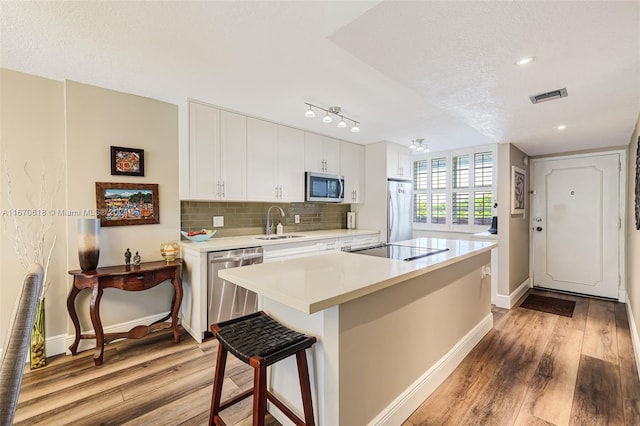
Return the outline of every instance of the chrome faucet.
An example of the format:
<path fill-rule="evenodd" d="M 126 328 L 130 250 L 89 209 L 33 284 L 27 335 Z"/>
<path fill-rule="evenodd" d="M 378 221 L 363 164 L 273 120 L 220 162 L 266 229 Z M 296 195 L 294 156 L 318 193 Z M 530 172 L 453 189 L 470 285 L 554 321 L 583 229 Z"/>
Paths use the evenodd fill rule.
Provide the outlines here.
<path fill-rule="evenodd" d="M 266 234 L 268 237 L 271 233 L 273 227 L 273 223 L 271 222 L 270 221 L 270 215 L 271 209 L 275 208 L 279 209 L 282 217 L 285 217 L 285 214 L 282 208 L 274 205 L 274 206 L 269 207 L 268 212 L 267 210 L 266 230 Z"/>

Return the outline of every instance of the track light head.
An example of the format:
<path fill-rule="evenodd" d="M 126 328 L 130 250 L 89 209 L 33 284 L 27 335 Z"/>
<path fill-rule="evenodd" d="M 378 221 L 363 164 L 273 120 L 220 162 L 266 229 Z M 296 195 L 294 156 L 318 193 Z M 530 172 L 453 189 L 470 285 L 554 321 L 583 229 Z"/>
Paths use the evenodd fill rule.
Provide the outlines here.
<path fill-rule="evenodd" d="M 309 118 L 313 118 L 315 117 L 315 113 L 312 109 L 311 105 L 309 105 L 309 107 L 307 111 L 305 113 L 305 117 Z"/>

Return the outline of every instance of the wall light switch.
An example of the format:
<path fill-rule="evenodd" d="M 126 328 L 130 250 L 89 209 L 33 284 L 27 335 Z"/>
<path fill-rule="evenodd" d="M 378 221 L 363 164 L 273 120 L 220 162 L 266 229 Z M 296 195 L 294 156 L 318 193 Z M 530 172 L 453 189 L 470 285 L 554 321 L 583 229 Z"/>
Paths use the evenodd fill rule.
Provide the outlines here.
<path fill-rule="evenodd" d="M 294 222 L 295 224 L 299 224 L 300 222 L 300 215 L 296 215 L 298 214 L 294 215 Z"/>
<path fill-rule="evenodd" d="M 213 216 L 213 227 L 224 227 L 224 216 Z"/>

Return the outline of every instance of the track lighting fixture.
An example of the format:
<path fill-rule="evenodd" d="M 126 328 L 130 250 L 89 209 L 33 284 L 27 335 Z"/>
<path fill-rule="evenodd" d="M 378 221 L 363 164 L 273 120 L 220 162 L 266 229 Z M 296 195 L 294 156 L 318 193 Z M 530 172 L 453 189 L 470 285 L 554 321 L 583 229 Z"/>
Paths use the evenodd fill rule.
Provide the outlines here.
<path fill-rule="evenodd" d="M 330 114 L 338 116 L 340 120 L 337 125 L 337 127 L 342 128 L 347 128 L 347 123 L 344 119 L 351 121 L 353 124 L 351 128 L 351 132 L 356 133 L 360 132 L 359 122 L 342 114 L 341 113 L 341 108 L 338 106 L 332 106 L 327 109 L 316 105 L 305 102 L 308 108 L 305 112 L 305 117 L 310 118 L 314 118 L 315 116 L 314 108 L 318 109 L 325 112 L 325 114 L 321 120 L 325 123 L 331 123 L 333 119 Z"/>
<path fill-rule="evenodd" d="M 409 147 L 409 148 L 414 149 L 418 152 L 422 152 L 429 153 L 430 151 L 428 144 L 424 143 L 424 138 L 419 138 L 412 140 L 412 141 Z"/>

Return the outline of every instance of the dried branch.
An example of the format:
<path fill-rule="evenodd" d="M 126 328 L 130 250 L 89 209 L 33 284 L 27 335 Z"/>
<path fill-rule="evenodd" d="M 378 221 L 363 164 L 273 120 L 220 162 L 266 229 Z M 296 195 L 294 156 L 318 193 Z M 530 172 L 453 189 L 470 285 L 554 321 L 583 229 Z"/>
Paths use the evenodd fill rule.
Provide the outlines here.
<path fill-rule="evenodd" d="M 44 258 L 47 237 L 54 225 L 54 212 L 53 208 L 55 197 L 60 188 L 60 177 L 56 178 L 55 190 L 47 196 L 46 169 L 43 163 L 39 187 L 38 205 L 31 209 L 16 209 L 12 189 L 12 180 L 8 163 L 8 156 L 5 152 L 4 161 L 4 166 L 7 185 L 7 203 L 8 211 L 3 212 L 3 223 L 5 231 L 5 235 L 9 236 L 14 247 L 15 253 L 21 265 L 26 269 L 30 263 L 35 262 L 43 266 L 44 270 L 43 283 L 43 290 L 39 298 L 43 299 L 49 286 L 48 278 L 48 269 L 57 238 L 55 234 L 49 248 L 47 258 Z M 25 161 L 23 169 L 26 178 L 33 184 L 33 180 L 28 171 L 28 165 Z M 19 214 L 28 210 L 33 211 L 34 215 Z M 26 197 L 31 208 L 33 204 L 31 197 Z M 8 222 L 11 222 L 13 232 L 9 232 Z M 32 228 L 37 225 L 35 232 Z"/>

